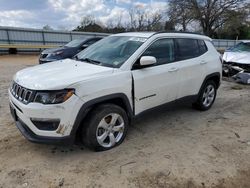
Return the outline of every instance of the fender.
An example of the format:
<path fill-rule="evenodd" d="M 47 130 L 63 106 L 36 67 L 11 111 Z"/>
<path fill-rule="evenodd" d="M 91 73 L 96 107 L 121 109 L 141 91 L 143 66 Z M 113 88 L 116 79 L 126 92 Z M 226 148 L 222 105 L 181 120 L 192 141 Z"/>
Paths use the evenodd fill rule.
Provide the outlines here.
<path fill-rule="evenodd" d="M 121 99 L 124 103 L 126 107 L 125 111 L 126 110 L 130 119 L 131 118 L 132 118 L 134 114 L 128 98 L 124 93 L 115 93 L 117 94 L 112 94 L 100 97 L 89 101 L 83 104 L 83 105 L 79 111 L 76 118 L 70 134 L 70 136 L 75 138 L 76 133 L 82 121 L 93 107 L 98 104 L 100 103 L 114 99 Z"/>

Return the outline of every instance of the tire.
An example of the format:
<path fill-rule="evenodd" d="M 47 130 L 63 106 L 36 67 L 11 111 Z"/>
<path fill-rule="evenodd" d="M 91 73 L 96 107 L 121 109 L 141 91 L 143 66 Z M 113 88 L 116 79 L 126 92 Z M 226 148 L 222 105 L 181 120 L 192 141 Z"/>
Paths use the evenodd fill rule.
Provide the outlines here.
<path fill-rule="evenodd" d="M 209 110 L 212 106 L 215 100 L 217 94 L 217 90 L 215 82 L 211 80 L 208 80 L 202 88 L 197 100 L 193 105 L 193 107 L 199 110 L 204 111 Z"/>
<path fill-rule="evenodd" d="M 92 111 L 88 117 L 85 122 L 86 123 L 82 131 L 82 138 L 84 145 L 92 150 L 97 151 L 103 151 L 108 150 L 121 144 L 123 141 L 127 133 L 129 122 L 127 114 L 122 108 L 116 105 L 112 104 L 104 104 L 99 106 Z"/>

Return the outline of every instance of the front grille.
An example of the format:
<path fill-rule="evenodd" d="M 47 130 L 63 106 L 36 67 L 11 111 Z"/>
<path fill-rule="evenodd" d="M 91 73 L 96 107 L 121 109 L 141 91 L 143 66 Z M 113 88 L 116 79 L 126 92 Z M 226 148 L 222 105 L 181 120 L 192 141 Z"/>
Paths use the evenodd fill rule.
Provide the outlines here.
<path fill-rule="evenodd" d="M 40 56 L 41 58 L 45 58 L 49 55 L 47 54 L 41 54 Z"/>
<path fill-rule="evenodd" d="M 34 92 L 33 91 L 23 87 L 18 84 L 14 82 L 13 82 L 11 86 L 11 89 L 10 90 L 12 95 L 18 100 L 25 104 L 29 104 L 27 103 L 31 102 L 32 98 L 34 94 Z"/>

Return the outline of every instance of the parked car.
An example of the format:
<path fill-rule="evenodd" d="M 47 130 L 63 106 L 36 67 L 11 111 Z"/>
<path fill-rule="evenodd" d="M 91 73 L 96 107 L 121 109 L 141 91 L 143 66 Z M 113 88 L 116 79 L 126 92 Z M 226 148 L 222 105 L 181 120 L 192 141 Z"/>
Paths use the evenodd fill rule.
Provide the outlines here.
<path fill-rule="evenodd" d="M 39 63 L 41 64 L 50 62 L 64 59 L 69 58 L 71 58 L 78 53 L 94 43 L 103 38 L 101 37 L 84 37 L 86 38 L 81 38 L 73 40 L 65 45 L 61 47 L 57 48 L 47 49 L 43 51 L 40 55 L 39 59 Z"/>
<path fill-rule="evenodd" d="M 223 75 L 226 76 L 233 76 L 242 71 L 250 72 L 250 41 L 243 41 L 241 42 L 235 46 L 226 50 L 223 56 Z"/>
<path fill-rule="evenodd" d="M 73 143 L 76 137 L 80 137 L 85 145 L 94 150 L 98 151 L 110 149 L 122 143 L 126 135 L 130 122 L 138 115 L 155 107 L 178 100 L 188 99 L 195 108 L 204 111 L 210 109 L 214 102 L 221 80 L 222 64 L 219 54 L 214 47 L 210 38 L 201 35 L 181 33 L 146 33 L 140 32 L 138 33 L 124 33 L 112 35 L 105 38 L 76 55 L 76 59 L 64 59 L 59 66 L 57 62 L 26 68 L 16 73 L 9 91 L 10 106 L 11 112 L 20 131 L 29 141 L 43 143 Z"/>

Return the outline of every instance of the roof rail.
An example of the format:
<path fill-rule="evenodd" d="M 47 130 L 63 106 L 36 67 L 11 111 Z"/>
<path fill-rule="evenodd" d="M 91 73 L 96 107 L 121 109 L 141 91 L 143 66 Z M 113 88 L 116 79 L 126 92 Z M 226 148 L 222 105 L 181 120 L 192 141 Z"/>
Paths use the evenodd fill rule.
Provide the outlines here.
<path fill-rule="evenodd" d="M 207 36 L 205 35 L 200 33 L 194 32 L 179 31 L 169 30 L 164 30 L 162 31 L 161 31 L 154 33 L 154 35 L 162 33 L 177 33 L 190 34 L 194 34 L 203 36 Z"/>

